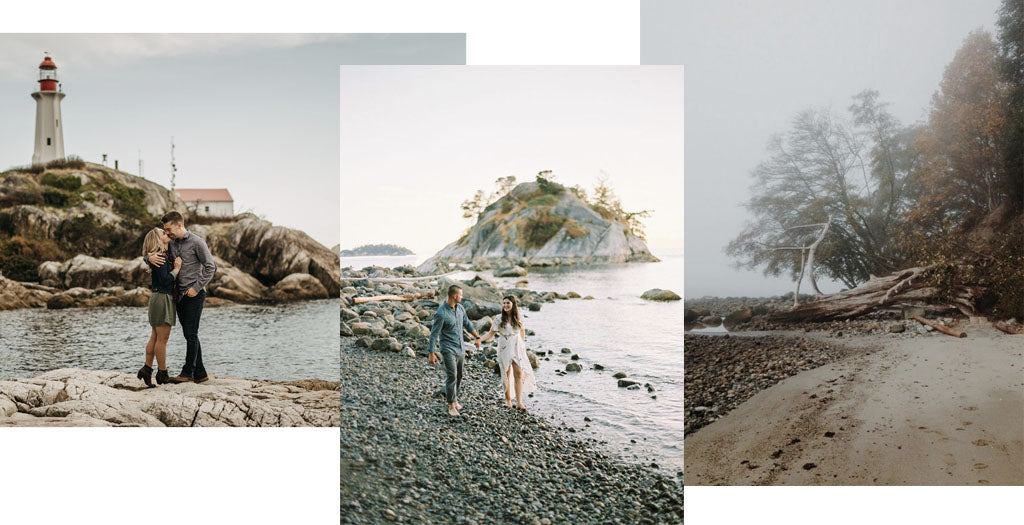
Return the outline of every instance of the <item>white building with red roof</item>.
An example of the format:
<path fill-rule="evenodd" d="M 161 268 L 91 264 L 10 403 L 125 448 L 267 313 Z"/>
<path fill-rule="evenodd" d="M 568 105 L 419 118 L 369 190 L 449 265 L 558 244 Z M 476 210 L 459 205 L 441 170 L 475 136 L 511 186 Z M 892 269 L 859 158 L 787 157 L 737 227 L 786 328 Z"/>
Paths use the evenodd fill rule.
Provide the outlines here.
<path fill-rule="evenodd" d="M 234 216 L 233 199 L 227 189 L 223 188 L 216 188 L 212 189 L 175 189 L 176 194 L 185 202 L 188 209 L 193 212 L 201 216 L 230 217 Z"/>

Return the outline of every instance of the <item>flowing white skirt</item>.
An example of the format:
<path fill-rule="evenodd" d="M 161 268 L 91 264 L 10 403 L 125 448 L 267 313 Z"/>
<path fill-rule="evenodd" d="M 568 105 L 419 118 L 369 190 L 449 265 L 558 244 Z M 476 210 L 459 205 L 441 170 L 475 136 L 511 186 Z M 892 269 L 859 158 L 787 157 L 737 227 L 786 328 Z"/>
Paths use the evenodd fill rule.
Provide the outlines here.
<path fill-rule="evenodd" d="M 515 333 L 503 333 L 498 335 L 498 344 L 497 359 L 504 389 L 509 392 L 511 397 L 515 399 L 515 381 L 512 369 L 511 363 L 516 363 L 522 372 L 522 395 L 526 396 L 536 391 L 535 375 L 526 352 L 526 345 L 517 330 Z"/>

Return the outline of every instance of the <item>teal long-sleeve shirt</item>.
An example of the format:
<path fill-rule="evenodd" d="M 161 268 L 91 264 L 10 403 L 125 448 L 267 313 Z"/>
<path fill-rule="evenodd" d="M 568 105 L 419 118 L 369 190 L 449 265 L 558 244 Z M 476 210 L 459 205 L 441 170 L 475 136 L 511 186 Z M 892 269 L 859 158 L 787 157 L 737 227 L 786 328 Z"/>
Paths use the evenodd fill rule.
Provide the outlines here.
<path fill-rule="evenodd" d="M 465 351 L 462 345 L 463 338 L 462 333 L 463 329 L 472 333 L 476 330 L 470 321 L 462 305 L 457 302 L 454 308 L 443 302 L 435 312 L 428 342 L 428 351 L 434 352 L 436 343 L 440 343 L 440 351 L 451 353 L 457 356 L 463 356 Z"/>

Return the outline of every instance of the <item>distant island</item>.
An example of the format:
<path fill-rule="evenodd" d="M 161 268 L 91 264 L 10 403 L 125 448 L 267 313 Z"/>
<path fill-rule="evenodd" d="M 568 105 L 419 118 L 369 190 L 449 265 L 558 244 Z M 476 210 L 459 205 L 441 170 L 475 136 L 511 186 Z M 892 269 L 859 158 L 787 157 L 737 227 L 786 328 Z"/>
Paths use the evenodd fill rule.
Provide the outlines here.
<path fill-rule="evenodd" d="M 344 257 L 363 256 L 397 256 L 414 255 L 414 252 L 404 247 L 392 244 L 370 244 L 363 245 L 353 249 L 343 250 L 340 251 L 340 256 Z"/>

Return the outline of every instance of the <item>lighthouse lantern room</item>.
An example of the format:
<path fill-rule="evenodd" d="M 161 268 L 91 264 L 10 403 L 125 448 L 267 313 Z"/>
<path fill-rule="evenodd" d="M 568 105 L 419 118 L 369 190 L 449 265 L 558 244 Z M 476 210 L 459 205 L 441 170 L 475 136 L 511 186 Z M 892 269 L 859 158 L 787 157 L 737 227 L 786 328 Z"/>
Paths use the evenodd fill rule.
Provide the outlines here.
<path fill-rule="evenodd" d="M 31 94 L 37 105 L 36 110 L 35 143 L 32 164 L 44 164 L 53 160 L 65 158 L 61 118 L 61 101 L 65 95 L 60 89 L 56 72 L 57 67 L 48 55 L 39 66 L 39 90 Z"/>

